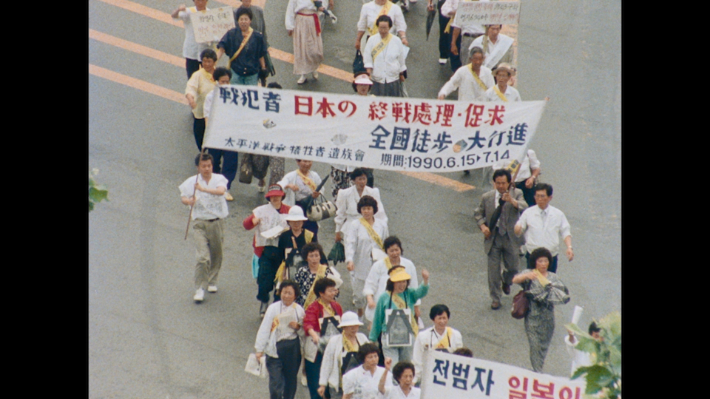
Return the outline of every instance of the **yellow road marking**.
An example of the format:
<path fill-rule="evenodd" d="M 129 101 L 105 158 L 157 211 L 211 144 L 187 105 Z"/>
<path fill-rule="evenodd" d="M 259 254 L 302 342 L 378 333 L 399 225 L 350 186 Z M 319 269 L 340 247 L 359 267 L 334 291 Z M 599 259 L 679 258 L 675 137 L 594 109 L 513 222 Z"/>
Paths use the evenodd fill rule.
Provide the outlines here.
<path fill-rule="evenodd" d="M 91 29 L 89 29 L 89 35 L 90 39 L 94 39 L 132 52 L 156 59 L 180 67 L 185 67 L 185 59 L 144 46 Z"/>
<path fill-rule="evenodd" d="M 89 64 L 89 73 L 139 90 L 162 97 L 169 100 L 188 105 L 188 103 L 183 93 L 179 93 L 148 82 L 125 75 L 91 64 Z"/>

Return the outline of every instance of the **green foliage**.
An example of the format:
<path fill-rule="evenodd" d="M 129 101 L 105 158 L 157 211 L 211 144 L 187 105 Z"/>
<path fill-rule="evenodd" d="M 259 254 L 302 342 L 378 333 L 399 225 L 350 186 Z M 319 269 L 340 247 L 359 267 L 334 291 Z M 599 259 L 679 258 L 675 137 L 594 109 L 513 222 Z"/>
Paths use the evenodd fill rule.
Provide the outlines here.
<path fill-rule="evenodd" d="M 97 184 L 94 178 L 98 173 L 98 169 L 95 168 L 90 171 L 89 176 L 89 211 L 93 211 L 95 204 L 104 200 L 108 201 L 108 191 L 104 185 Z"/>
<path fill-rule="evenodd" d="M 594 363 L 592 366 L 578 368 L 573 375 L 572 380 L 585 375 L 586 383 L 585 394 L 595 398 L 617 399 L 621 394 L 621 319 L 620 312 L 616 311 L 605 316 L 596 323 L 601 330 L 599 333 L 603 340 L 597 341 L 574 324 L 568 324 L 564 326 L 574 332 L 579 342 L 576 349 L 589 353 Z"/>

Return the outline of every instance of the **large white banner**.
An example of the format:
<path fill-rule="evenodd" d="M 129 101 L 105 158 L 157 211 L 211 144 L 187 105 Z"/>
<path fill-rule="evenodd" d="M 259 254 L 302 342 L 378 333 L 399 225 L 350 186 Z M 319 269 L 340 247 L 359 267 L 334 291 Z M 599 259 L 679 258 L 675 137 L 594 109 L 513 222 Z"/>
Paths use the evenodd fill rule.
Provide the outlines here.
<path fill-rule="evenodd" d="M 584 378 L 573 380 L 567 378 L 538 373 L 525 369 L 504 364 L 437 351 L 426 351 L 425 366 L 422 371 L 421 399 L 472 399 L 483 398 L 506 399 L 540 398 L 555 399 L 581 399 L 584 393 L 586 385 Z"/>
<path fill-rule="evenodd" d="M 459 27 L 465 27 L 470 25 L 499 24 L 505 25 L 508 24 L 518 24 L 520 9 L 520 1 L 510 1 L 472 2 L 460 1 L 452 25 Z"/>
<path fill-rule="evenodd" d="M 232 7 L 227 6 L 215 9 L 205 10 L 192 13 L 190 15 L 196 42 L 201 43 L 211 42 L 220 40 L 228 30 L 236 27 Z"/>
<path fill-rule="evenodd" d="M 233 86 L 217 87 L 203 146 L 256 154 L 311 160 L 317 162 L 400 171 L 450 172 L 491 166 L 500 159 L 520 159 L 533 136 L 545 106 L 546 101 L 504 102 L 467 102 L 411 98 L 363 96 L 303 91 L 282 90 L 248 86 Z"/>

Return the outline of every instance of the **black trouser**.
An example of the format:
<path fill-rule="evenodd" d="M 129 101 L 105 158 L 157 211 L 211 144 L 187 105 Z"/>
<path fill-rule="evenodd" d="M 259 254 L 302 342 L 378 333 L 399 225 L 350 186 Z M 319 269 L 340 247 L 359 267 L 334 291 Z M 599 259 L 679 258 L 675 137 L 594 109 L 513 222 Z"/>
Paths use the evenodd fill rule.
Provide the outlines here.
<path fill-rule="evenodd" d="M 276 343 L 276 347 L 278 358 L 273 358 L 267 355 L 266 360 L 266 365 L 269 376 L 269 383 L 270 399 L 294 399 L 298 380 L 298 372 L 301 362 L 301 350 L 299 337 L 289 340 L 283 340 Z"/>
<path fill-rule="evenodd" d="M 269 293 L 274 289 L 274 280 L 281 261 L 280 258 L 278 248 L 273 246 L 266 246 L 259 260 L 259 271 L 257 280 L 258 286 L 257 300 L 268 303 L 269 299 Z M 274 301 L 280 300 L 274 291 Z"/>
<path fill-rule="evenodd" d="M 461 67 L 462 63 L 459 56 L 461 54 L 461 44 L 462 32 L 457 38 L 456 42 L 456 46 L 458 50 L 459 54 L 459 55 L 455 55 L 452 53 L 449 54 L 450 62 L 452 71 L 455 72 Z M 451 29 L 453 33 L 453 26 Z"/>
<path fill-rule="evenodd" d="M 186 68 L 188 80 L 189 80 L 194 73 L 194 72 L 198 71 L 201 65 L 200 61 L 187 58 L 186 59 Z"/>
<path fill-rule="evenodd" d="M 440 33 L 439 40 L 439 58 L 445 59 L 449 57 L 451 41 L 451 32 L 447 33 L 444 33 L 445 28 L 448 23 L 450 19 L 446 17 L 442 16 L 441 11 L 442 7 L 446 0 L 438 1 L 438 11 L 439 33 Z"/>

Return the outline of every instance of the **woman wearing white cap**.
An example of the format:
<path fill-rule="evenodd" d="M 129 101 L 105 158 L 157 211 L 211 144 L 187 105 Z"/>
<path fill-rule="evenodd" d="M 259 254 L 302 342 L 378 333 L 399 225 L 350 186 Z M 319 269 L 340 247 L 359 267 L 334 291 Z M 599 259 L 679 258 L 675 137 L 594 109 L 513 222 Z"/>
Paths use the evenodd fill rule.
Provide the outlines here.
<path fill-rule="evenodd" d="M 425 297 L 428 294 L 429 286 L 428 282 L 429 278 L 429 273 L 425 268 L 422 272 L 423 284 L 415 289 L 409 287 L 409 283 L 411 276 L 402 267 L 392 272 L 387 283 L 386 292 L 379 297 L 376 308 L 372 327 L 369 337 L 371 341 L 377 341 L 380 335 L 388 332 L 387 327 L 386 310 L 391 309 L 408 309 L 414 305 L 418 299 Z M 394 364 L 404 360 L 411 361 L 413 344 L 418 332 L 418 325 L 414 317 L 414 312 L 410 310 L 411 314 L 409 322 L 414 337 L 410 337 L 411 344 L 407 346 L 391 346 L 382 339 L 382 350 L 385 358 L 392 358 Z"/>
<path fill-rule="evenodd" d="M 281 225 L 282 229 L 287 229 L 286 217 L 291 207 L 282 202 L 285 194 L 280 185 L 271 185 L 265 195 L 269 203 L 255 208 L 251 214 L 244 219 L 243 225 L 246 230 L 250 230 L 256 228 L 253 241 L 254 253 L 254 258 L 252 262 L 254 272 L 254 263 L 258 262 L 257 283 L 259 287 L 257 298 L 261 302 L 260 313 L 263 318 L 268 306 L 269 294 L 274 286 L 274 279 L 281 260 L 278 249 L 278 235 L 266 239 L 261 233 Z"/>
<path fill-rule="evenodd" d="M 522 101 L 520 94 L 516 89 L 508 84 L 515 72 L 514 68 L 510 65 L 506 63 L 500 63 L 493 72 L 497 82 L 497 84 L 491 87 L 486 91 L 485 96 L 486 101 L 497 102 L 503 102 Z"/>
<path fill-rule="evenodd" d="M 343 333 L 330 339 L 324 353 L 320 373 L 318 393 L 324 398 L 326 389 L 329 385 L 330 399 L 334 399 L 342 397 L 342 376 L 351 369 L 360 365 L 357 359 L 357 353 L 361 345 L 370 342 L 365 334 L 358 332 L 359 326 L 364 325 L 358 319 L 357 315 L 353 311 L 348 311 L 343 314 L 340 325 Z"/>
<path fill-rule="evenodd" d="M 314 235 L 312 231 L 303 228 L 306 218 L 301 207 L 296 205 L 291 207 L 286 219 L 289 229 L 280 235 L 278 241 L 278 248 L 280 259 L 280 265 L 276 274 L 276 281 L 280 282 L 287 279 L 295 279 L 295 272 L 289 273 L 285 270 L 295 270 L 302 266 L 305 261 L 305 256 L 302 252 L 302 248 L 314 239 Z"/>
<path fill-rule="evenodd" d="M 283 281 L 281 292 L 281 300 L 271 304 L 268 308 L 257 334 L 255 345 L 257 361 L 266 353 L 266 366 L 268 370 L 270 398 L 275 399 L 294 399 L 297 387 L 297 375 L 301 360 L 301 338 L 304 334 L 301 328 L 306 311 L 294 301 L 299 292 L 298 284 L 291 280 Z"/>

